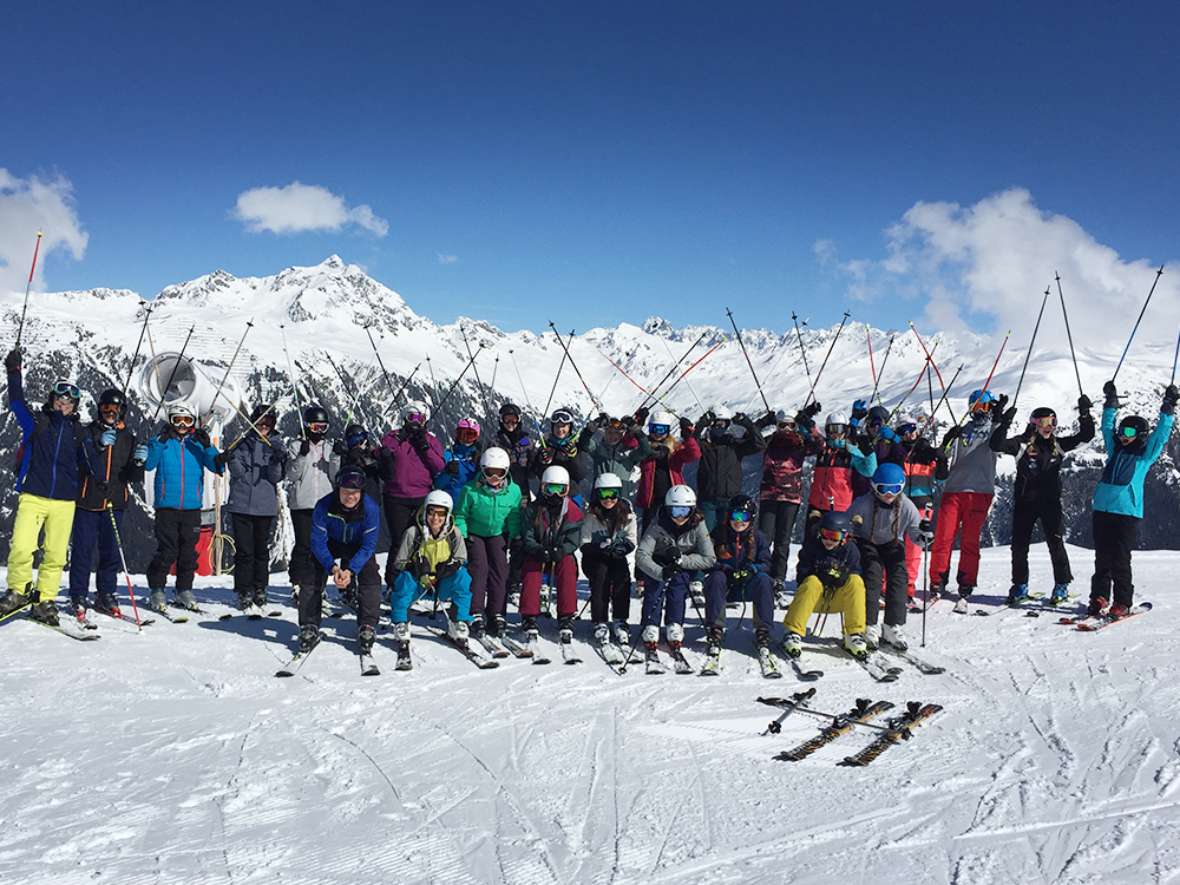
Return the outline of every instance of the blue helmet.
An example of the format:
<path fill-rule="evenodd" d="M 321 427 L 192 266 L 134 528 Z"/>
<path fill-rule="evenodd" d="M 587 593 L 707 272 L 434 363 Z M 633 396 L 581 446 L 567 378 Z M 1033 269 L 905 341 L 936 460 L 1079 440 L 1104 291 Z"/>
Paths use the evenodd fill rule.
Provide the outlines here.
<path fill-rule="evenodd" d="M 969 407 L 973 409 L 978 405 L 985 406 L 989 406 L 995 402 L 994 398 L 989 390 L 976 389 L 970 393 L 968 400 Z"/>
<path fill-rule="evenodd" d="M 872 477 L 872 486 L 875 491 L 881 494 L 899 494 L 904 488 L 906 480 L 904 469 L 900 465 L 889 461 L 878 466 Z"/>

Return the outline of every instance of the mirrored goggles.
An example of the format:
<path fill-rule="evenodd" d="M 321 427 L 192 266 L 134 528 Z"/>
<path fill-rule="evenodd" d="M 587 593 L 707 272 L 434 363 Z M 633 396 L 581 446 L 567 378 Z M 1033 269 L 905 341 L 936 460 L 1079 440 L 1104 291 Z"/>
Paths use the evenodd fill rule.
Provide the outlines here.
<path fill-rule="evenodd" d="M 458 430 L 457 429 L 456 437 L 459 442 L 463 444 L 470 444 L 476 441 L 479 437 L 479 433 L 473 429 L 467 428 L 463 428 Z"/>
<path fill-rule="evenodd" d="M 68 382 L 57 382 L 52 389 L 54 396 L 69 397 L 76 400 L 80 400 L 80 390 L 76 385 Z"/>
<path fill-rule="evenodd" d="M 828 436 L 843 436 L 847 434 L 848 430 L 848 425 L 846 424 L 839 423 L 826 425 L 825 430 Z"/>
<path fill-rule="evenodd" d="M 1052 416 L 1041 417 L 1032 422 L 1039 429 L 1052 429 L 1057 427 L 1057 418 Z"/>
<path fill-rule="evenodd" d="M 667 424 L 651 424 L 649 427 L 650 434 L 656 436 L 666 436 L 670 433 L 671 427 Z"/>
<path fill-rule="evenodd" d="M 507 471 L 503 468 L 498 468 L 488 467 L 483 469 L 483 473 L 485 477 L 493 479 L 501 479 L 506 475 Z"/>
<path fill-rule="evenodd" d="M 841 542 L 845 540 L 848 534 L 845 531 L 837 529 L 820 529 L 819 536 L 820 534 L 821 539 L 837 542 Z"/>
<path fill-rule="evenodd" d="M 747 510 L 735 510 L 730 512 L 730 520 L 733 522 L 738 522 L 745 523 L 751 521 L 752 517 L 752 513 Z"/>
<path fill-rule="evenodd" d="M 325 434 L 329 428 L 329 422 L 313 422 L 307 425 L 308 430 L 314 434 Z"/>
<path fill-rule="evenodd" d="M 675 518 L 684 518 L 689 516 L 692 511 L 692 507 L 680 505 L 676 505 L 669 508 L 670 515 Z"/>
<path fill-rule="evenodd" d="M 194 423 L 193 417 L 186 415 L 173 415 L 170 420 L 173 426 L 182 427 L 191 427 Z"/>
<path fill-rule="evenodd" d="M 565 495 L 568 491 L 568 485 L 561 483 L 546 483 L 544 486 L 544 493 L 548 495 Z"/>
<path fill-rule="evenodd" d="M 601 500 L 613 500 L 618 498 L 620 490 L 613 488 L 604 488 L 597 491 L 598 498 Z"/>
<path fill-rule="evenodd" d="M 429 517 L 445 517 L 450 513 L 446 508 L 439 506 L 429 506 L 426 511 L 426 515 Z"/>
<path fill-rule="evenodd" d="M 407 424 L 425 425 L 427 419 L 425 415 L 419 412 L 412 412 L 406 415 L 405 420 Z"/>
<path fill-rule="evenodd" d="M 897 495 L 901 493 L 904 488 L 904 483 L 874 483 L 873 487 L 876 492 L 881 495 Z"/>
<path fill-rule="evenodd" d="M 1127 439 L 1134 439 L 1138 434 L 1138 430 L 1133 426 L 1124 426 L 1122 430 L 1122 436 Z"/>
<path fill-rule="evenodd" d="M 906 423 L 896 428 L 896 431 L 899 435 L 904 436 L 908 435 L 917 431 L 917 425 L 913 423 Z"/>

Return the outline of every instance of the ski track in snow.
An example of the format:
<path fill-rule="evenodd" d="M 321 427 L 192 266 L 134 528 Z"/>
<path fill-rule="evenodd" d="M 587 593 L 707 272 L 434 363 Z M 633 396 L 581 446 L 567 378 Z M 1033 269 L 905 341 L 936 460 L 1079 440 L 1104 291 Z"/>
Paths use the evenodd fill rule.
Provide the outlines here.
<path fill-rule="evenodd" d="M 390 634 L 378 633 L 379 678 L 359 679 L 352 645 L 353 619 L 324 620 L 327 639 L 293 680 L 272 677 L 295 637 L 294 610 L 282 604 L 283 619 L 215 621 L 230 595 L 224 580 L 204 579 L 197 592 L 209 614 L 178 626 L 159 621 L 138 636 L 100 623 L 101 643 L 75 643 L 20 620 L 3 624 L 2 754 L 0 882 L 9 883 L 485 883 L 858 882 L 1180 882 L 1180 669 L 1171 642 L 1180 622 L 1163 591 L 1180 554 L 1136 554 L 1138 594 L 1157 603 L 1153 613 L 1094 635 L 1014 612 L 987 619 L 954 615 L 944 603 L 929 612 L 927 657 L 948 667 L 947 674 L 926 678 L 907 666 L 898 682 L 880 686 L 852 663 L 825 656 L 814 705 L 836 713 L 859 697 L 940 702 L 946 710 L 864 770 L 835 765 L 874 737 L 866 729 L 841 738 L 800 763 L 774 762 L 770 756 L 815 734 L 821 722 L 799 713 L 785 719 L 781 736 L 760 736 L 775 711 L 754 698 L 800 690 L 790 675 L 772 683 L 758 677 L 748 618 L 739 630 L 734 609 L 719 677 L 616 675 L 585 645 L 582 666 L 536 666 L 510 657 L 495 671 L 479 672 L 417 622 L 414 671 L 398 674 Z M 981 598 L 1004 595 L 1008 550 L 985 550 Z M 696 665 L 703 651 L 702 631 L 691 618 L 687 652 Z M 1033 556 L 1033 582 L 1051 584 L 1046 555 Z M 1075 572 L 1086 575 L 1090 554 L 1074 549 Z"/>

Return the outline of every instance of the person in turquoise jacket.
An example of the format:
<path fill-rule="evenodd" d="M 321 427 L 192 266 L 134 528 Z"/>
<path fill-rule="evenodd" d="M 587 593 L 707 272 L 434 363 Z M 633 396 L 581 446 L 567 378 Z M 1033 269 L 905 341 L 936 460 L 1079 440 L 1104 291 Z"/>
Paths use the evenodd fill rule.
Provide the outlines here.
<path fill-rule="evenodd" d="M 1105 614 L 1114 620 L 1125 616 L 1132 605 L 1133 589 L 1131 558 L 1139 523 L 1143 516 L 1144 483 L 1150 466 L 1158 459 L 1171 433 L 1175 409 L 1180 393 L 1174 384 L 1169 384 L 1164 393 L 1157 425 L 1152 432 L 1145 418 L 1137 415 L 1124 416 L 1116 425 L 1115 421 L 1120 404 L 1115 384 L 1112 379 L 1104 385 L 1105 400 L 1101 426 L 1107 461 L 1093 497 L 1093 531 L 1095 550 L 1095 571 L 1091 581 L 1089 613 L 1094 618 Z M 1109 603 L 1113 585 L 1113 604 Z"/>
<path fill-rule="evenodd" d="M 474 479 L 479 470 L 479 461 L 482 449 L 480 442 L 481 427 L 474 418 L 463 418 L 458 422 L 454 444 L 443 453 L 444 469 L 434 477 L 434 489 L 447 492 L 453 501 L 457 499 L 464 486 Z"/>
<path fill-rule="evenodd" d="M 165 586 L 172 564 L 176 565 L 176 605 L 190 610 L 197 609 L 192 589 L 197 563 L 196 547 L 200 529 L 205 470 L 221 474 L 224 468 L 218 462 L 218 450 L 211 445 L 207 432 L 196 427 L 195 415 L 187 405 L 175 403 L 168 406 L 168 426 L 148 443 L 145 471 L 155 471 L 154 492 L 156 551 L 147 569 L 147 578 L 150 591 L 150 607 L 161 612 L 166 606 Z"/>

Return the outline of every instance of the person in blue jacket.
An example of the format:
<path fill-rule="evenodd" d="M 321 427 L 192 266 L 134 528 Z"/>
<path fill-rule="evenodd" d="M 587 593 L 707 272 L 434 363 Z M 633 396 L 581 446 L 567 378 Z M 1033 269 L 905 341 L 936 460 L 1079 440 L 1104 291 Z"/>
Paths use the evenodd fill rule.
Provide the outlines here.
<path fill-rule="evenodd" d="M 723 643 L 727 602 L 752 600 L 754 608 L 755 647 L 761 656 L 763 648 L 769 648 L 771 626 L 774 620 L 774 604 L 773 581 L 770 575 L 771 549 L 766 537 L 754 524 L 757 511 L 756 503 L 748 496 L 740 493 L 729 500 L 725 520 L 717 525 L 711 533 L 716 560 L 704 583 L 706 602 L 705 611 L 707 651 L 710 656 L 719 653 Z"/>
<path fill-rule="evenodd" d="M 335 491 L 320 499 L 313 510 L 311 537 L 312 563 L 310 573 L 300 578 L 299 615 L 299 649 L 303 654 L 309 651 L 319 642 L 323 592 L 326 579 L 330 575 L 337 590 L 343 594 L 355 585 L 358 602 L 358 653 L 364 656 L 371 653 L 379 617 L 381 577 L 375 558 L 381 519 L 381 506 L 364 492 L 367 476 L 360 467 L 346 465 L 337 473 Z"/>
<path fill-rule="evenodd" d="M 457 499 L 463 487 L 475 477 L 479 470 L 479 461 L 482 449 L 480 442 L 481 427 L 474 418 L 463 418 L 458 423 L 455 433 L 455 443 L 443 453 L 444 468 L 434 479 L 435 489 L 447 492 L 453 501 Z"/>
<path fill-rule="evenodd" d="M 206 469 L 221 475 L 223 468 L 218 461 L 218 450 L 211 445 L 207 432 L 196 427 L 196 418 L 191 408 L 183 403 L 172 403 L 167 406 L 168 425 L 149 441 L 144 471 L 155 471 L 154 492 L 156 551 L 147 569 L 147 579 L 150 592 L 149 608 L 162 612 L 166 607 L 165 585 L 173 562 L 176 567 L 176 605 L 193 611 L 197 608 L 192 589 L 197 563 L 197 541 L 199 536 Z"/>
<path fill-rule="evenodd" d="M 85 461 L 84 436 L 77 411 L 81 392 L 71 381 L 58 381 L 51 389 L 43 407 L 35 415 L 25 401 L 21 376 L 22 352 L 17 347 L 5 358 L 10 408 L 20 425 L 22 436 L 16 469 L 16 487 L 19 497 L 11 538 L 7 572 L 8 590 L 0 600 L 0 617 L 32 605 L 31 617 L 56 626 L 58 622 L 56 600 L 75 514 L 75 505 Z M 38 549 L 42 530 L 44 538 L 35 599 L 32 588 L 34 555 Z"/>
<path fill-rule="evenodd" d="M 1161 454 L 1172 430 L 1175 409 L 1180 393 L 1174 383 L 1165 388 L 1157 426 L 1151 431 L 1145 418 L 1137 415 L 1124 416 L 1116 426 L 1115 421 L 1120 405 L 1116 385 L 1111 379 L 1103 387 L 1105 398 L 1101 427 L 1107 460 L 1093 497 L 1093 531 L 1095 550 L 1095 571 L 1091 581 L 1089 616 L 1096 617 L 1106 614 L 1114 620 L 1125 616 L 1133 603 L 1133 587 L 1131 560 L 1139 523 L 1143 516 L 1144 483 L 1149 469 Z"/>

